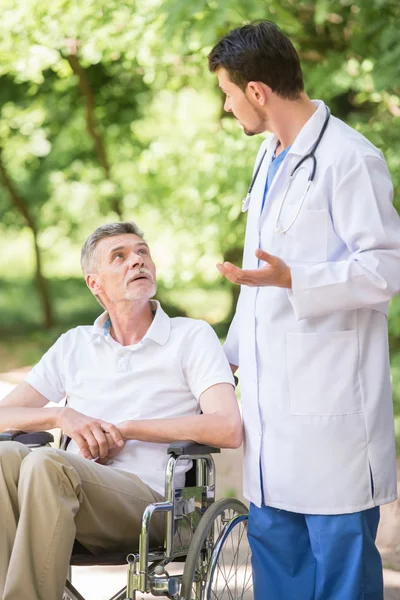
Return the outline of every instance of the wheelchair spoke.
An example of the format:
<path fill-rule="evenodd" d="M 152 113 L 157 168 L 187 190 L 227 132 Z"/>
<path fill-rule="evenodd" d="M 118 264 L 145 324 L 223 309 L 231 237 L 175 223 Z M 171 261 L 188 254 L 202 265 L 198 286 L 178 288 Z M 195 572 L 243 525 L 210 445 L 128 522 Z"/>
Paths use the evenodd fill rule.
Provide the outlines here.
<path fill-rule="evenodd" d="M 244 598 L 244 594 L 249 590 L 252 589 L 253 585 L 252 578 L 252 573 L 249 574 L 247 582 L 242 592 L 241 598 Z"/>
<path fill-rule="evenodd" d="M 249 553 L 246 562 L 245 572 L 244 574 L 242 592 L 241 597 L 243 598 L 244 595 L 247 589 L 248 582 L 251 581 L 251 586 L 252 584 L 252 573 L 251 571 L 246 583 L 246 577 L 248 565 L 249 564 L 250 552 Z"/>
<path fill-rule="evenodd" d="M 186 561 L 182 584 L 182 600 L 250 600 L 252 584 L 248 577 L 248 568 L 249 552 L 246 557 L 242 554 L 248 547 L 246 525 L 241 522 L 247 519 L 247 509 L 240 501 L 233 499 L 220 499 L 209 508 L 201 519 L 193 539 L 193 553 Z M 241 520 L 235 519 L 242 515 Z"/>
<path fill-rule="evenodd" d="M 233 599 L 233 597 L 232 594 L 227 586 L 229 582 L 224 577 L 225 584 L 221 592 L 222 596 L 225 590 L 226 589 L 230 597 L 231 595 Z M 218 571 L 222 573 L 221 568 L 219 564 L 217 566 Z"/>
<path fill-rule="evenodd" d="M 234 576 L 237 582 L 237 575 L 238 571 L 242 568 L 245 562 L 246 562 L 246 569 L 247 571 L 247 566 L 250 554 L 249 554 L 241 561 L 240 565 L 238 564 L 234 572 L 229 578 L 225 578 L 225 585 L 224 589 L 229 584 Z M 235 593 L 237 589 L 237 584 L 235 582 Z M 219 570 L 221 568 L 219 564 L 218 563 L 217 567 Z"/>
<path fill-rule="evenodd" d="M 211 597 L 214 600 L 250 600 L 252 597 L 252 587 L 251 556 L 250 550 L 247 539 L 247 521 L 242 520 L 235 524 L 223 540 L 215 565 L 214 575 L 212 580 Z"/>
<path fill-rule="evenodd" d="M 231 541 L 232 550 L 233 558 L 231 566 L 228 574 L 228 578 L 225 578 L 226 581 L 229 581 L 232 570 L 235 566 L 235 572 L 237 575 L 238 568 L 239 552 L 241 540 L 244 532 L 244 528 L 242 524 L 241 523 L 240 527 L 242 531 L 241 535 L 237 543 L 236 550 L 234 548 L 234 537 L 233 535 L 229 536 Z M 222 549 L 222 559 L 224 559 L 224 552 Z M 237 591 L 236 586 L 235 588 L 235 594 Z M 235 559 L 236 561 L 236 566 L 235 563 Z"/>
<path fill-rule="evenodd" d="M 234 540 L 234 535 L 229 536 L 230 538 L 230 544 L 232 552 L 233 558 L 229 570 L 228 575 L 226 575 L 226 566 L 227 560 L 225 560 L 225 552 L 223 546 L 221 553 L 221 562 L 223 566 L 224 573 L 222 574 L 220 560 L 217 565 L 218 569 L 216 585 L 218 590 L 218 578 L 220 570 L 226 584 L 225 585 L 222 591 L 223 592 L 226 587 L 233 577 L 235 577 L 235 597 L 237 597 L 237 574 L 239 569 L 242 565 L 244 561 L 239 565 L 239 556 L 240 544 L 243 536 L 244 530 L 243 524 L 240 524 L 241 533 L 238 541 Z M 234 542 L 238 543 L 235 550 L 234 546 Z M 233 574 L 231 576 L 232 570 L 234 570 Z"/>

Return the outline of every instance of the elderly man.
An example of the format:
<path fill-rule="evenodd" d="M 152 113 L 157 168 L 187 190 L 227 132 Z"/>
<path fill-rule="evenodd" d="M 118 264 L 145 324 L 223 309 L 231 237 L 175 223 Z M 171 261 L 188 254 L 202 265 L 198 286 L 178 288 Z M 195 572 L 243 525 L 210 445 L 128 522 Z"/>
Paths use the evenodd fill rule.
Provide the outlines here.
<path fill-rule="evenodd" d="M 156 269 L 143 235 L 133 222 L 99 226 L 82 247 L 82 266 L 87 286 L 106 310 L 92 326 L 77 327 L 62 335 L 21 384 L 0 403 L 0 432 L 11 428 L 32 431 L 60 427 L 71 439 L 67 452 L 45 448 L 33 452 L 17 442 L 0 443 L 0 597 L 4 600 L 50 600 L 61 598 L 74 539 L 96 553 L 115 548 L 131 548 L 138 540 L 143 510 L 147 505 L 162 498 L 167 444 L 175 440 L 192 440 L 221 447 L 237 447 L 242 443 L 241 421 L 235 396 L 231 371 L 215 334 L 206 322 L 185 318 L 169 318 L 158 302 L 150 300 L 156 292 Z M 44 408 L 49 401 L 57 403 L 66 397 L 66 407 Z M 177 485 L 184 484 L 183 466 L 177 473 Z"/>

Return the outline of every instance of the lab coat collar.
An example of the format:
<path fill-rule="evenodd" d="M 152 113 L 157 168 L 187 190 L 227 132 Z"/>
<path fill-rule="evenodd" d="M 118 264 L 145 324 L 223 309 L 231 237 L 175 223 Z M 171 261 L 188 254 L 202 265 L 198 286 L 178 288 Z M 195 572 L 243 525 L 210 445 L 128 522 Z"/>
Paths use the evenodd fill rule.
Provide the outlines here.
<path fill-rule="evenodd" d="M 324 102 L 320 100 L 313 100 L 312 102 L 317 106 L 317 110 L 315 112 L 305 124 L 297 136 L 290 149 L 287 155 L 296 155 L 303 156 L 309 152 L 314 144 L 323 125 L 326 117 L 326 106 Z M 278 140 L 277 136 L 273 134 L 269 139 L 269 148 L 275 149 Z"/>
<path fill-rule="evenodd" d="M 155 313 L 154 318 L 150 326 L 143 339 L 150 339 L 163 346 L 169 339 L 171 328 L 170 319 L 166 313 L 163 310 L 159 302 L 155 300 L 150 300 L 152 310 Z M 107 311 L 104 311 L 96 320 L 93 325 L 92 334 L 90 341 L 101 338 L 102 336 L 107 337 L 109 330 L 111 324 L 109 320 L 109 315 Z"/>

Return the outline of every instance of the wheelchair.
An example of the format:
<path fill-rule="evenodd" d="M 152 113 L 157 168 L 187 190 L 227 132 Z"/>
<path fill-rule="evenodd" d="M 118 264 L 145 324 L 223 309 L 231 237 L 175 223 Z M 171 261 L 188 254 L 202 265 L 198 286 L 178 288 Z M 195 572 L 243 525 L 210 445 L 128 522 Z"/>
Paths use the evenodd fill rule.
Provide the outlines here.
<path fill-rule="evenodd" d="M 222 498 L 215 501 L 215 466 L 212 454 L 219 453 L 220 449 L 191 442 L 177 442 L 168 447 L 169 456 L 165 477 L 165 501 L 151 504 L 144 511 L 138 549 L 134 547 L 130 553 L 125 552 L 94 555 L 76 541 L 71 558 L 69 571 L 62 600 L 85 600 L 71 582 L 71 566 L 116 566 L 127 565 L 127 584 L 109 600 L 139 600 L 140 593 L 177 600 L 253 600 L 252 576 L 247 531 L 248 508 L 235 498 Z M 50 432 L 27 433 L 15 431 L 0 434 L 0 440 L 16 440 L 32 448 L 48 445 L 55 440 Z M 165 533 L 163 547 L 151 548 L 149 543 L 152 516 L 157 513 L 165 513 Z M 175 466 L 182 460 L 191 460 L 193 465 L 186 475 L 186 487 L 176 488 L 174 482 Z M 174 572 L 170 574 L 165 568 L 169 565 L 173 567 Z M 60 444 L 65 450 L 66 440 Z"/>

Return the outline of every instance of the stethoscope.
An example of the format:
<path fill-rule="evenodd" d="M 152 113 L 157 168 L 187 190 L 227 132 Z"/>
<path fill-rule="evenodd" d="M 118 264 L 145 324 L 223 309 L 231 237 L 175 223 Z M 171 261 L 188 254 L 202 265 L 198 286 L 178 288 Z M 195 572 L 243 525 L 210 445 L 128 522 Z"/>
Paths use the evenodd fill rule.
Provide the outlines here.
<path fill-rule="evenodd" d="M 317 163 L 315 153 L 327 128 L 330 116 L 330 111 L 326 106 L 326 116 L 322 127 L 317 139 L 311 149 L 310 152 L 300 159 L 295 166 L 292 171 L 284 193 L 282 198 L 275 225 L 276 232 L 283 234 L 287 233 L 295 223 L 299 215 L 307 194 L 314 179 Z M 312 167 L 309 172 L 307 184 L 298 208 L 291 222 L 285 229 L 280 226 L 280 219 L 283 207 L 288 193 L 297 173 L 299 173 L 302 168 L 306 170 L 304 163 L 307 159 L 312 159 Z M 245 212 L 248 208 L 250 201 L 253 188 L 264 159 L 267 153 L 267 148 L 263 154 L 254 174 L 247 194 L 242 203 L 242 212 Z"/>

